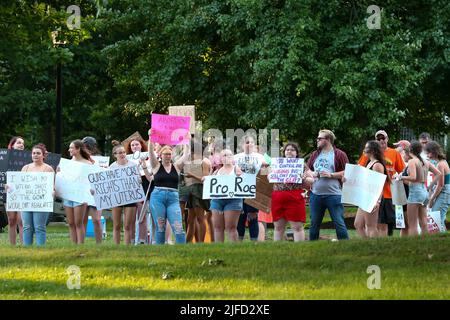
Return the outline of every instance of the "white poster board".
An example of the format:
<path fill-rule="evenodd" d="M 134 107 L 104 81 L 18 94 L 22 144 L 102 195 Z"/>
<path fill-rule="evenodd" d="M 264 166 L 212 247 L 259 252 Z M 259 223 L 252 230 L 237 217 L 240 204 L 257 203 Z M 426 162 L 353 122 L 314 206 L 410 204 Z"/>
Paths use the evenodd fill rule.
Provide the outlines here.
<path fill-rule="evenodd" d="M 107 169 L 109 166 L 110 161 L 110 157 L 108 156 L 91 156 L 91 157 L 95 162 L 94 164 L 102 168 Z"/>
<path fill-rule="evenodd" d="M 91 206 L 95 206 L 94 198 L 90 192 L 90 184 L 88 178 L 88 174 L 106 170 L 98 166 L 82 163 L 62 158 L 59 165 L 60 170 L 56 175 L 55 187 L 57 196 L 63 199 L 82 203 L 86 203 Z"/>
<path fill-rule="evenodd" d="M 392 200 L 393 205 L 398 205 L 402 206 L 407 204 L 407 199 L 404 185 L 403 181 L 399 180 L 392 180 L 391 184 L 391 188 Z"/>
<path fill-rule="evenodd" d="M 400 229 L 404 229 L 405 227 L 405 221 L 404 217 L 403 206 L 401 205 L 395 205 L 396 224 L 396 228 Z"/>
<path fill-rule="evenodd" d="M 256 198 L 256 175 L 243 173 L 241 176 L 231 175 L 216 175 L 206 176 L 203 185 L 203 199 L 221 199 L 244 198 Z"/>
<path fill-rule="evenodd" d="M 352 204 L 357 206 L 367 212 L 372 212 L 381 194 L 386 179 L 386 175 L 377 172 L 358 165 L 347 164 L 346 165 L 344 174 L 345 180 L 342 191 L 342 203 Z"/>
<path fill-rule="evenodd" d="M 6 172 L 8 189 L 6 203 L 6 211 L 12 211 L 49 212 L 53 212 L 53 204 L 54 174 L 53 172 Z"/>
<path fill-rule="evenodd" d="M 302 183 L 302 177 L 304 169 L 304 159 L 300 158 L 272 158 L 270 170 L 268 177 L 270 183 L 295 183 L 299 184 Z"/>
<path fill-rule="evenodd" d="M 93 173 L 89 174 L 88 179 L 90 184 L 90 188 L 94 191 L 95 204 L 98 210 L 109 209 L 111 208 L 144 201 L 145 199 L 145 193 L 142 186 L 140 173 L 137 166 L 128 166 L 122 168 L 106 170 L 101 172 Z"/>

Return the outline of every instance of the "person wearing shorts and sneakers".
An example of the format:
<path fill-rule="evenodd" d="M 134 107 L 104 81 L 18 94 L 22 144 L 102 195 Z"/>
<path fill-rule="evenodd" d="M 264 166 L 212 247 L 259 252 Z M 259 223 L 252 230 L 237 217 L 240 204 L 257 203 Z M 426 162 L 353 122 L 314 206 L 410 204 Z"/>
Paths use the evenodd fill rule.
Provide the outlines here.
<path fill-rule="evenodd" d="M 380 237 L 387 236 L 392 236 L 395 225 L 395 208 L 392 202 L 392 197 L 390 185 L 386 180 L 383 190 L 383 195 L 380 204 L 378 222 L 378 234 Z M 375 137 L 379 144 L 383 152 L 387 171 L 390 179 L 392 180 L 395 174 L 401 174 L 405 167 L 404 162 L 399 152 L 394 149 L 388 147 L 388 141 L 389 141 L 387 133 L 383 130 L 376 131 Z M 366 155 L 362 155 L 358 162 L 358 164 L 365 167 L 369 161 L 369 159 Z"/>

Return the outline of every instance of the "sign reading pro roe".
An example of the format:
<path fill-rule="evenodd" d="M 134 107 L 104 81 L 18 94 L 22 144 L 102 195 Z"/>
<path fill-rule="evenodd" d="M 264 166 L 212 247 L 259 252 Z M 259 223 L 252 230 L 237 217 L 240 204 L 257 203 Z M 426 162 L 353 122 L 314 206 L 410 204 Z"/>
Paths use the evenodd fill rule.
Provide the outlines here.
<path fill-rule="evenodd" d="M 232 175 L 216 175 L 206 176 L 203 185 L 203 199 L 220 199 L 243 198 L 255 198 L 256 194 L 256 175 L 252 174 L 245 174 L 245 173 L 240 176 Z"/>

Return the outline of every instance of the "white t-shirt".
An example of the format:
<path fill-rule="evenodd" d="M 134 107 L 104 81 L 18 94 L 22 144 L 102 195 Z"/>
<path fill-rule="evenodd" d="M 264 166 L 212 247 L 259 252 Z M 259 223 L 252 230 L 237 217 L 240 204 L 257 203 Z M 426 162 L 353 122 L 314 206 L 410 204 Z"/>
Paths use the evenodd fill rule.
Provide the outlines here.
<path fill-rule="evenodd" d="M 261 167 L 265 160 L 263 155 L 262 155 L 258 153 L 254 152 L 250 154 L 242 153 L 236 154 L 234 157 L 235 164 L 239 166 L 243 173 L 256 174 L 260 171 Z"/>

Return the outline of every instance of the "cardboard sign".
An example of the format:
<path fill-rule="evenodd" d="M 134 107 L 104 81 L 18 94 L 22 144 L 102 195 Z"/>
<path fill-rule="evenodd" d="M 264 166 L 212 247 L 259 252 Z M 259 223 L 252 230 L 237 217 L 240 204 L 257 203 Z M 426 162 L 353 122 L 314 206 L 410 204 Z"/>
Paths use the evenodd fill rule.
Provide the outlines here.
<path fill-rule="evenodd" d="M 137 166 L 129 166 L 121 168 L 107 170 L 100 172 L 89 174 L 88 178 L 91 188 L 94 192 L 95 203 L 98 210 L 109 209 L 111 208 L 144 201 L 145 199 L 145 193 L 142 186 L 140 173 Z"/>
<path fill-rule="evenodd" d="M 53 212 L 53 199 L 54 173 L 44 172 L 11 172 L 7 172 L 7 180 L 8 188 L 6 206 L 6 211 L 17 211 L 46 212 Z"/>
<path fill-rule="evenodd" d="M 106 169 L 109 167 L 110 157 L 108 156 L 91 156 L 91 158 L 96 162 L 93 164 L 102 168 Z"/>
<path fill-rule="evenodd" d="M 272 158 L 270 167 L 271 169 L 268 178 L 270 183 L 302 183 L 302 178 L 304 167 L 304 159 L 298 158 Z"/>
<path fill-rule="evenodd" d="M 55 186 L 57 196 L 63 199 L 83 203 L 87 203 L 88 205 L 95 206 L 95 202 L 90 190 L 90 184 L 88 178 L 88 174 L 106 170 L 99 167 L 66 159 L 61 159 L 59 167 L 61 172 L 57 172 Z"/>
<path fill-rule="evenodd" d="M 169 115 L 181 116 L 185 116 L 190 117 L 191 121 L 190 122 L 190 129 L 189 129 L 191 133 L 194 133 L 196 128 L 195 127 L 195 106 L 193 105 L 189 105 L 185 106 L 169 106 Z"/>
<path fill-rule="evenodd" d="M 178 116 L 163 115 L 157 114 L 152 114 L 152 134 L 151 138 L 152 142 L 156 142 L 162 145 L 172 145 L 189 144 L 190 140 L 186 136 L 189 130 L 191 121 L 190 117 Z"/>
<path fill-rule="evenodd" d="M 403 210 L 403 206 L 401 205 L 395 205 L 396 223 L 396 228 L 402 229 L 405 228 L 405 222 Z"/>
<path fill-rule="evenodd" d="M 242 174 L 241 176 L 231 175 L 218 175 L 206 176 L 203 185 L 203 199 L 222 199 L 245 198 L 255 198 L 256 194 L 256 175 L 248 174 Z"/>
<path fill-rule="evenodd" d="M 6 149 L 0 149 L 0 190 L 1 200 L 2 202 L 6 202 L 6 194 L 4 188 L 4 184 L 6 184 L 6 173 L 8 169 L 8 150 Z"/>
<path fill-rule="evenodd" d="M 347 163 L 345 169 L 344 175 L 346 180 L 343 185 L 342 194 L 342 203 L 352 204 L 357 206 L 363 210 L 370 213 L 375 206 L 381 194 L 386 179 L 386 175 L 377 172 L 358 165 L 353 165 Z"/>
<path fill-rule="evenodd" d="M 266 176 L 259 174 L 256 179 L 256 196 L 253 200 L 249 198 L 244 200 L 245 203 L 249 205 L 262 211 L 267 213 L 271 211 L 271 203 L 273 187 L 274 185 L 269 182 Z"/>
<path fill-rule="evenodd" d="M 407 199 L 404 185 L 403 181 L 392 180 L 391 184 L 392 202 L 394 205 L 398 205 L 402 206 L 407 204 Z"/>

